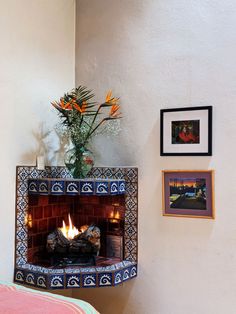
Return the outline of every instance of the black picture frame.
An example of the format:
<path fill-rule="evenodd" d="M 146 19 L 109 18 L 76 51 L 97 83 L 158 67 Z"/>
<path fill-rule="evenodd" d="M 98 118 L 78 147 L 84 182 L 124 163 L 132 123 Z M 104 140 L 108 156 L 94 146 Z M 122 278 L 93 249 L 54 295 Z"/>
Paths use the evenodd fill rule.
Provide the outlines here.
<path fill-rule="evenodd" d="M 212 120 L 213 106 L 200 106 L 198 107 L 188 107 L 178 108 L 164 109 L 160 110 L 160 155 L 163 156 L 212 156 Z M 196 146 L 194 153 L 191 149 L 193 147 L 192 143 L 186 143 L 182 145 L 180 150 L 176 152 L 174 148 L 175 143 L 170 143 L 172 135 L 173 130 L 171 130 L 167 140 L 165 133 L 166 128 L 170 130 L 171 126 L 168 127 L 164 124 L 167 124 L 166 120 L 167 114 L 179 113 L 179 117 L 183 112 L 181 120 L 184 120 L 188 113 L 188 112 L 192 112 L 191 116 L 195 116 L 194 115 L 193 111 L 196 111 L 196 117 L 199 113 L 200 110 L 203 115 L 205 110 L 207 116 L 204 120 L 206 125 L 204 125 L 204 129 L 208 131 L 206 133 L 207 139 L 207 143 L 205 143 L 205 149 L 201 151 L 201 140 L 199 139 L 198 145 L 194 145 Z M 165 141 L 168 141 L 169 148 L 165 150 Z M 173 145 L 173 151 L 170 150 Z M 199 145 L 199 151 L 196 150 Z M 199 125 L 202 120 L 199 120 Z M 206 141 L 205 136 L 204 139 Z"/>

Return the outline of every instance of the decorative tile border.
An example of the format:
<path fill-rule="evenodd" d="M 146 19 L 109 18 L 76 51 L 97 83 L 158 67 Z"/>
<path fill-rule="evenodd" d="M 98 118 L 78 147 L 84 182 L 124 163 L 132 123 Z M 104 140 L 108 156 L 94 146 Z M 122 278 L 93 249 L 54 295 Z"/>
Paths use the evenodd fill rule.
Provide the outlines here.
<path fill-rule="evenodd" d="M 112 273 L 99 273 L 98 276 L 98 283 L 99 287 L 103 287 L 112 286 Z"/>
<path fill-rule="evenodd" d="M 79 288 L 81 287 L 80 282 L 80 274 L 66 274 L 66 288 L 70 289 L 73 288 Z"/>
<path fill-rule="evenodd" d="M 48 178 L 42 179 L 34 178 L 28 180 L 28 193 L 34 195 L 32 194 L 41 195 L 117 195 L 126 193 L 126 185 L 125 180 L 115 180 L 107 179 L 101 180 L 100 178 L 84 179 L 72 179 L 68 180 L 67 178 L 63 179 L 52 179 Z"/>
<path fill-rule="evenodd" d="M 23 166 L 17 166 L 16 191 L 16 235 L 15 258 L 15 266 L 14 281 L 20 284 L 37 287 L 43 289 L 57 289 L 114 286 L 118 285 L 137 276 L 137 244 L 138 194 L 138 172 L 137 168 L 107 168 L 103 167 L 99 168 L 93 168 L 88 179 L 82 180 L 74 180 L 68 171 L 65 167 L 48 167 L 44 170 L 39 170 L 35 167 Z M 92 195 L 106 195 L 107 190 L 110 195 L 124 194 L 126 211 L 125 213 L 124 248 L 124 261 L 110 266 L 102 267 L 71 268 L 61 269 L 51 269 L 27 263 L 28 246 L 27 245 L 27 228 L 25 224 L 25 220 L 28 210 L 28 194 L 35 194 L 46 195 L 50 194 L 59 195 L 63 194 L 70 195 L 79 195 L 85 193 L 84 195 L 90 195 L 82 183 L 92 182 Z"/>
<path fill-rule="evenodd" d="M 137 264 L 135 263 L 128 262 L 128 266 L 124 266 L 124 264 L 117 266 L 119 263 L 115 265 L 119 268 L 112 271 L 108 271 L 108 267 L 104 267 L 104 271 L 100 271 L 95 267 L 93 272 L 86 272 L 78 270 L 78 273 L 74 272 L 70 273 L 69 274 L 68 269 L 62 270 L 62 273 L 51 273 L 49 272 L 45 274 L 42 269 L 37 269 L 37 271 L 33 271 L 30 269 L 32 265 L 26 264 L 28 266 L 26 268 L 20 267 L 16 267 L 15 272 L 14 278 L 14 282 L 25 285 L 38 288 L 51 290 L 56 289 L 94 288 L 99 287 L 108 287 L 120 285 L 120 284 L 137 276 Z"/>

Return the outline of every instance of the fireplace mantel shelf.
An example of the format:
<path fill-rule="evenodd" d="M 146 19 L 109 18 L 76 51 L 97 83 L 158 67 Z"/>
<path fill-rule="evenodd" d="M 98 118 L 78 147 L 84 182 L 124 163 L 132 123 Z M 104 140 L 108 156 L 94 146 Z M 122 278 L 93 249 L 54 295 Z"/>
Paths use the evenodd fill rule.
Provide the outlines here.
<path fill-rule="evenodd" d="M 28 179 L 28 193 L 32 195 L 32 194 L 43 195 L 116 195 L 125 194 L 125 180 L 107 179 L 96 178 L 76 179 L 64 179 L 46 178 L 41 179 Z"/>

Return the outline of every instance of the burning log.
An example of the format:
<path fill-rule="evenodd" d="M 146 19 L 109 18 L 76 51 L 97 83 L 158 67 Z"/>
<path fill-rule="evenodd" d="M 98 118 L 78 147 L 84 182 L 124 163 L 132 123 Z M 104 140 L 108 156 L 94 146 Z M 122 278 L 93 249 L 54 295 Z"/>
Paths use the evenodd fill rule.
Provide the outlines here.
<path fill-rule="evenodd" d="M 91 258 L 94 265 L 95 256 L 99 254 L 100 246 L 100 230 L 96 225 L 85 226 L 81 227 L 81 231 L 78 231 L 72 224 L 70 217 L 69 218 L 69 227 L 66 227 L 63 221 L 63 228 L 58 228 L 53 232 L 48 235 L 47 240 L 47 250 L 50 254 L 52 258 L 54 264 L 75 264 L 79 265 L 81 260 L 85 262 L 86 258 L 91 265 Z M 74 233 L 70 231 L 74 229 Z"/>

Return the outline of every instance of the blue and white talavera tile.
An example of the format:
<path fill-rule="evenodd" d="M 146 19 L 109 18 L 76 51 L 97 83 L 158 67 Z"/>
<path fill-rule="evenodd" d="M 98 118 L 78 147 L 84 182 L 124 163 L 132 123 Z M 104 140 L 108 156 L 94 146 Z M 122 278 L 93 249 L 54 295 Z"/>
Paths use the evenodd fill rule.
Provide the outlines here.
<path fill-rule="evenodd" d="M 25 240 L 27 238 L 27 234 L 25 229 L 21 228 L 17 233 L 16 236 L 18 240 Z"/>
<path fill-rule="evenodd" d="M 123 281 L 123 270 L 120 270 L 114 273 L 114 284 L 115 286 L 121 284 Z"/>
<path fill-rule="evenodd" d="M 53 195 L 63 195 L 65 190 L 65 181 L 63 180 L 52 180 L 51 182 L 50 193 Z"/>
<path fill-rule="evenodd" d="M 49 193 L 49 181 L 47 180 L 39 180 L 38 183 L 38 193 L 42 195 L 48 195 Z"/>
<path fill-rule="evenodd" d="M 25 284 L 32 286 L 35 286 L 36 284 L 36 277 L 35 273 L 29 271 L 25 271 Z"/>
<path fill-rule="evenodd" d="M 78 195 L 79 191 L 79 181 L 67 181 L 66 184 L 66 194 L 69 195 Z"/>
<path fill-rule="evenodd" d="M 125 181 L 119 181 L 119 194 L 124 194 L 125 192 Z"/>
<path fill-rule="evenodd" d="M 29 180 L 28 183 L 28 193 L 31 194 L 38 194 L 38 181 L 36 180 Z"/>
<path fill-rule="evenodd" d="M 47 289 L 47 280 L 46 275 L 38 274 L 37 273 L 36 280 L 36 287 L 42 288 L 43 289 Z"/>
<path fill-rule="evenodd" d="M 22 284 L 23 282 L 24 284 L 24 277 L 25 279 L 24 273 L 23 271 L 19 269 L 15 269 L 14 281 Z"/>
<path fill-rule="evenodd" d="M 130 267 L 126 268 L 123 270 L 123 281 L 129 280 L 130 278 Z"/>
<path fill-rule="evenodd" d="M 16 203 L 17 207 L 17 210 L 21 211 L 19 210 L 24 210 L 26 208 L 27 204 L 27 202 L 25 198 L 23 197 L 19 197 L 17 201 L 17 205 Z"/>
<path fill-rule="evenodd" d="M 85 288 L 91 288 L 96 287 L 97 283 L 96 282 L 96 274 L 82 274 L 82 287 Z"/>
<path fill-rule="evenodd" d="M 133 278 L 137 276 L 137 265 L 134 265 L 130 267 L 130 278 Z"/>
<path fill-rule="evenodd" d="M 104 182 L 106 181 L 102 181 L 100 182 L 96 182 L 95 185 L 95 194 L 98 195 L 107 195 L 109 194 L 108 185 L 108 181 Z"/>
<path fill-rule="evenodd" d="M 94 182 L 92 181 L 81 181 L 80 184 L 80 194 L 83 195 L 93 195 L 94 193 Z"/>
<path fill-rule="evenodd" d="M 63 275 L 55 274 L 57 275 L 53 275 L 49 276 L 49 288 L 52 289 L 64 289 L 64 275 Z"/>
<path fill-rule="evenodd" d="M 118 181 L 111 181 L 110 186 L 110 193 L 111 195 L 115 195 L 119 194 L 119 186 Z"/>
<path fill-rule="evenodd" d="M 70 289 L 71 288 L 80 288 L 80 273 L 79 275 L 75 274 L 66 274 L 66 288 Z"/>
<path fill-rule="evenodd" d="M 112 273 L 99 273 L 98 278 L 98 283 L 99 287 L 103 287 L 112 286 Z"/>

